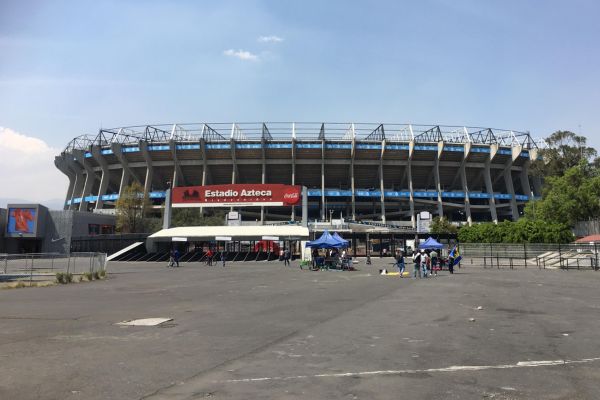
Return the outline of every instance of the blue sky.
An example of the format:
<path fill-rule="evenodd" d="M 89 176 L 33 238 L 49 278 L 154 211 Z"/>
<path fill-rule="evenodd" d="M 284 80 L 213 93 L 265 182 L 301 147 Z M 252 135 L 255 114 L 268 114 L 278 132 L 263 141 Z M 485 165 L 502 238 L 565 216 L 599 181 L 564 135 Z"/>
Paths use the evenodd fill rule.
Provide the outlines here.
<path fill-rule="evenodd" d="M 529 131 L 539 138 L 561 128 L 584 134 L 599 149 L 600 59 L 600 24 L 596 23 L 600 8 L 598 1 L 461 1 L 457 0 L 403 1 L 220 1 L 120 1 L 0 1 L 0 127 L 43 141 L 51 149 L 61 149 L 75 135 L 97 132 L 99 128 L 154 123 L 221 121 L 309 121 L 422 123 L 485 126 Z"/>

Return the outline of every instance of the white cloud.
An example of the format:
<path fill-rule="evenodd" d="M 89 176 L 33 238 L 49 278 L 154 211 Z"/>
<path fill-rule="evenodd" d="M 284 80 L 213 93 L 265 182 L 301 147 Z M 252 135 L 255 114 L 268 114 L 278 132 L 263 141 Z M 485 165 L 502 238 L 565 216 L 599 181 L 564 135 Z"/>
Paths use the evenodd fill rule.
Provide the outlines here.
<path fill-rule="evenodd" d="M 227 56 L 239 58 L 239 59 L 247 61 L 256 61 L 258 60 L 258 56 L 248 51 L 243 50 L 239 49 L 241 50 L 228 49 L 223 52 L 223 54 Z"/>
<path fill-rule="evenodd" d="M 60 150 L 49 146 L 43 140 L 18 133 L 8 128 L 0 127 L 0 198 L 19 198 L 34 202 L 38 202 L 65 197 L 68 184 L 68 179 L 54 166 L 54 157 L 59 154 Z"/>
<path fill-rule="evenodd" d="M 269 35 L 271 36 L 260 36 L 258 39 L 259 42 L 268 43 L 279 43 L 283 41 L 284 39 L 280 37 L 273 35 Z"/>

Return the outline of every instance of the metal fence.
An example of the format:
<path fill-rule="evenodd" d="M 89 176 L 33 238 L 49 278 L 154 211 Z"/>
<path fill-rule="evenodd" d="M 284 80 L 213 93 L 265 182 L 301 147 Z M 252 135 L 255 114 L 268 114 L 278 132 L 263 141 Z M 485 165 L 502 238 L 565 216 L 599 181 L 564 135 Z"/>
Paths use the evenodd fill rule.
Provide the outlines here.
<path fill-rule="evenodd" d="M 486 268 L 518 268 L 586 269 L 599 270 L 599 247 L 595 244 L 534 244 L 530 243 L 518 244 L 484 243 L 460 243 L 460 253 L 463 258 L 462 264 L 480 265 Z"/>
<path fill-rule="evenodd" d="M 106 271 L 107 259 L 107 253 L 89 252 L 78 252 L 69 254 L 49 253 L 5 254 L 0 254 L 0 281 L 28 280 L 31 281 L 43 281 L 54 280 L 57 272 L 61 272 L 70 273 L 74 275 L 80 275 L 88 272 L 90 273 Z"/>

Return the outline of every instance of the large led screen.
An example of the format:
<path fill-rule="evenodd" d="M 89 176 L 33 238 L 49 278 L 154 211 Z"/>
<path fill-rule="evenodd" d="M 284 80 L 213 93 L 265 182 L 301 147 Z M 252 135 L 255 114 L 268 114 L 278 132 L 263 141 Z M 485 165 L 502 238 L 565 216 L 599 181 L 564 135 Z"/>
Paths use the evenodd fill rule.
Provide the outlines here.
<path fill-rule="evenodd" d="M 36 208 L 9 208 L 8 212 L 7 231 L 8 234 L 34 234 L 36 231 L 36 223 L 37 219 L 36 216 L 37 212 Z"/>

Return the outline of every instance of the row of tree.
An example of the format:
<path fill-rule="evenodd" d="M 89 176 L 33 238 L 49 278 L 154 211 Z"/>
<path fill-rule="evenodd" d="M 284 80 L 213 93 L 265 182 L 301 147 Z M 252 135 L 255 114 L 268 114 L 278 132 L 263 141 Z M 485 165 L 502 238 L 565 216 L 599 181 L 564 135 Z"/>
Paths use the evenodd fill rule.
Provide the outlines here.
<path fill-rule="evenodd" d="M 557 131 L 546 140 L 548 147 L 539 151 L 543 159 L 532 161 L 531 172 L 544 180 L 542 198 L 529 201 L 525 208 L 523 217 L 516 222 L 504 221 L 497 224 L 491 223 L 484 223 L 458 228 L 442 218 L 433 219 L 432 233 L 458 232 L 458 240 L 464 242 L 511 243 L 562 243 L 571 242 L 574 238 L 572 229 L 577 221 L 600 218 L 600 160 L 595 149 L 587 145 L 587 139 L 568 131 Z"/>

